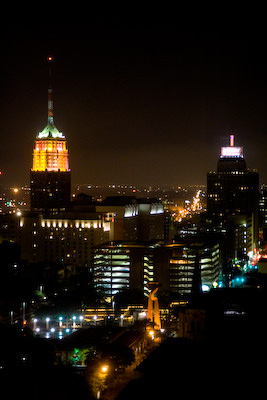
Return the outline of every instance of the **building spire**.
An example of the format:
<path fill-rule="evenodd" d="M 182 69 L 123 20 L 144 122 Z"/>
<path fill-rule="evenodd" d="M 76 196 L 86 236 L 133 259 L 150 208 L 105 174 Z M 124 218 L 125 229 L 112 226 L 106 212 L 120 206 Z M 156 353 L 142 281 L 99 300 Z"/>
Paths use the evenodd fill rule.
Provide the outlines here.
<path fill-rule="evenodd" d="M 48 124 L 50 125 L 54 125 L 53 112 L 53 98 L 52 79 L 52 68 L 53 58 L 52 56 L 48 56 L 47 58 L 49 70 L 48 71 L 49 76 L 48 93 Z"/>
<path fill-rule="evenodd" d="M 230 147 L 234 147 L 234 141 L 235 137 L 232 133 L 232 135 L 230 135 Z"/>

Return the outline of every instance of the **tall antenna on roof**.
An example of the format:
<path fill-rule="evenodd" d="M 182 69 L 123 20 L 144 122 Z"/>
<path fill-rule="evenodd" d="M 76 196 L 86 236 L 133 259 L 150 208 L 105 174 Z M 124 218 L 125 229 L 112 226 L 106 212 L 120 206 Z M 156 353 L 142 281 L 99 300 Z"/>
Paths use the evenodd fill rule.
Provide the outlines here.
<path fill-rule="evenodd" d="M 48 65 L 48 75 L 49 79 L 48 88 L 48 124 L 53 125 L 54 125 L 53 112 L 53 97 L 52 78 L 52 68 L 53 58 L 51 55 L 47 57 Z"/>
<path fill-rule="evenodd" d="M 234 147 L 234 138 L 236 137 L 232 134 L 231 136 L 230 134 L 230 147 Z"/>

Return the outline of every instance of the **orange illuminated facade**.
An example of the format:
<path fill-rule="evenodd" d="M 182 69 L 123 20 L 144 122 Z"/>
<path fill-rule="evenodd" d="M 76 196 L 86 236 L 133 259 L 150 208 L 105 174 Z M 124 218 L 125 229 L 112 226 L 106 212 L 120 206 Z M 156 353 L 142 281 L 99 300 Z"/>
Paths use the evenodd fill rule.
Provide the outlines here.
<path fill-rule="evenodd" d="M 33 151 L 33 166 L 32 171 L 60 171 L 64 172 L 69 171 L 68 152 L 66 145 L 66 140 L 57 138 L 50 137 L 48 138 L 37 138 L 35 141 L 35 147 Z"/>
<path fill-rule="evenodd" d="M 49 67 L 49 77 L 48 100 L 48 123 L 41 133 L 39 133 L 35 141 L 35 147 L 33 153 L 33 164 L 32 171 L 57 171 L 65 172 L 69 171 L 68 152 L 66 145 L 66 137 L 60 132 L 58 130 L 54 124 L 53 94 L 52 83 L 52 67 L 53 57 L 49 55 L 47 59 Z"/>

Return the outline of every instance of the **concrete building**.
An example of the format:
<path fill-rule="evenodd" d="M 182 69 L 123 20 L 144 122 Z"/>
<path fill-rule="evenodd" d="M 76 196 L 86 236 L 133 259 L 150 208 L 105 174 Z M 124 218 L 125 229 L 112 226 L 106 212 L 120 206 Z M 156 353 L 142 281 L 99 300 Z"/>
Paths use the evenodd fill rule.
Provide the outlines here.
<path fill-rule="evenodd" d="M 89 267 L 92 265 L 92 247 L 110 240 L 111 223 L 105 220 L 102 215 L 93 213 L 89 214 L 84 213 L 80 214 L 70 212 L 55 216 L 52 215 L 46 216 L 36 213 L 37 214 L 30 213 L 19 218 L 17 241 L 21 248 L 21 258 L 31 262 L 42 262 L 59 263 L 71 265 L 75 267 L 80 267 L 86 265 Z"/>
<path fill-rule="evenodd" d="M 105 297 L 110 299 L 119 292 L 128 289 L 135 289 L 147 296 L 149 295 L 148 283 L 153 281 L 154 277 L 154 252 L 155 248 L 161 245 L 157 243 L 153 243 L 119 242 L 113 242 L 102 245 L 96 246 L 94 253 L 93 278 L 96 289 L 104 293 Z"/>
<path fill-rule="evenodd" d="M 105 217 L 106 219 L 114 222 L 114 228 L 112 240 L 131 241 L 138 241 L 165 240 L 169 240 L 169 229 L 170 219 L 169 214 L 165 211 L 162 203 L 157 199 L 150 199 L 136 198 L 133 196 L 112 196 L 107 198 L 99 204 L 96 205 L 96 210 L 105 213 Z"/>
<path fill-rule="evenodd" d="M 163 284 L 168 285 L 164 290 L 169 290 L 170 296 L 173 298 L 188 298 L 192 293 L 194 281 L 194 276 L 197 267 L 199 270 L 201 285 L 200 290 L 208 290 L 213 287 L 213 283 L 218 282 L 221 268 L 221 253 L 219 243 L 216 241 L 211 241 L 195 240 L 182 243 L 174 243 L 163 247 L 166 253 L 167 269 L 166 267 L 159 270 L 157 278 L 164 288 Z M 166 279 L 166 268 L 168 271 L 168 282 Z"/>
<path fill-rule="evenodd" d="M 164 239 L 166 230 L 165 219 L 166 217 L 161 203 L 149 202 L 145 204 L 139 202 L 134 198 L 109 198 L 100 205 L 96 204 L 87 196 L 81 195 L 75 199 L 72 205 L 72 211 L 56 213 L 25 212 L 19 215 L 11 214 L 0 216 L 0 241 L 7 241 L 19 244 L 21 249 L 21 258 L 31 263 L 41 262 L 60 263 L 76 266 L 88 265 L 90 269 L 93 264 L 93 247 L 108 242 L 114 242 L 114 238 L 127 238 L 131 237 L 140 242 L 140 238 Z M 128 209 L 133 202 L 136 207 L 136 215 L 132 217 L 126 214 Z M 146 207 L 145 217 L 139 214 L 139 208 Z M 148 254 L 147 259 L 147 266 L 151 262 Z M 154 210 L 162 212 L 154 214 Z"/>
<path fill-rule="evenodd" d="M 198 268 L 202 287 L 198 289 L 209 290 L 213 285 L 213 283 L 218 282 L 221 268 L 220 258 L 221 254 L 219 244 L 215 241 L 196 240 L 193 242 L 188 241 L 183 243 L 164 244 L 164 242 L 148 242 L 144 243 L 128 242 L 114 242 L 96 246 L 94 253 L 93 276 L 95 288 L 104 293 L 106 297 L 110 298 L 119 292 L 128 289 L 138 289 L 143 295 L 148 296 L 149 292 L 147 285 L 151 282 L 155 281 L 160 283 L 159 290 L 160 295 L 171 300 L 174 299 L 187 298 L 191 296 L 194 284 L 194 275 L 197 267 Z"/>

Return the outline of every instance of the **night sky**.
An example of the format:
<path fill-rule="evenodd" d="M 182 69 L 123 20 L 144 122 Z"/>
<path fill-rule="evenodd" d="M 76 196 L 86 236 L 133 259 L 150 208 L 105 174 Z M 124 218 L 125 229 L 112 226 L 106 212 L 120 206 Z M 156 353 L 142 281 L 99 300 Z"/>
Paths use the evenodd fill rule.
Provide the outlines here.
<path fill-rule="evenodd" d="M 49 25 L 26 29 L 23 25 L 9 25 L 1 34 L 0 153 L 0 185 L 17 186 L 29 184 L 29 173 L 32 162 L 32 153 L 35 136 L 47 125 L 47 98 L 48 70 L 46 60 L 48 54 L 54 54 L 54 92 L 55 126 L 66 135 L 72 174 L 72 183 L 158 185 L 206 184 L 206 172 L 215 169 L 220 152 L 220 146 L 228 143 L 228 135 L 233 132 L 236 136 L 236 144 L 244 147 L 244 154 L 249 168 L 258 168 L 261 182 L 267 182 L 267 65 L 265 54 L 265 38 L 250 37 L 249 33 L 241 35 L 179 31 L 176 25 L 108 25 L 99 23 L 88 26 L 57 25 L 56 29 Z"/>

